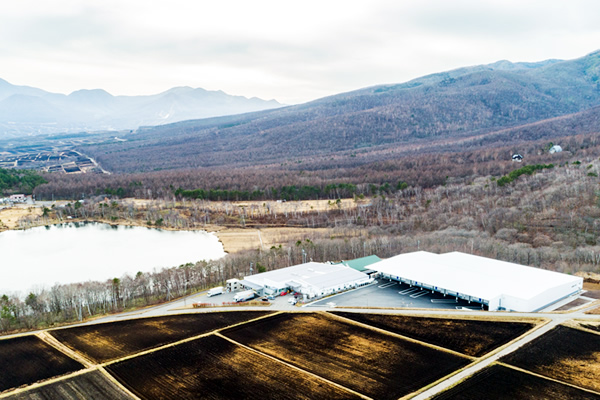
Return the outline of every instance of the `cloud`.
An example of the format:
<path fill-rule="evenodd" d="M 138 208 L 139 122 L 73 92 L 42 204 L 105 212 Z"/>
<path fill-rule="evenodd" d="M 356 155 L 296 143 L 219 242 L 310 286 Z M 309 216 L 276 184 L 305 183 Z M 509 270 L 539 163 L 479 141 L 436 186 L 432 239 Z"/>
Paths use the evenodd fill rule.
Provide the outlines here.
<path fill-rule="evenodd" d="M 535 61 L 550 58 L 574 58 L 595 50 L 600 42 L 600 27 L 595 20 L 600 11 L 600 2 L 580 0 L 564 1 L 464 0 L 427 0 L 418 2 L 364 1 L 233 1 L 208 2 L 136 0 L 99 2 L 23 0 L 6 5 L 0 17 L 0 33 L 4 39 L 0 45 L 0 76 L 14 83 L 30 85 L 64 93 L 82 88 L 103 88 L 114 94 L 150 94 L 181 85 L 223 90 L 229 93 L 277 99 L 291 104 L 379 83 L 401 82 L 426 74 L 468 65 L 487 63 L 503 59 L 514 61 Z"/>

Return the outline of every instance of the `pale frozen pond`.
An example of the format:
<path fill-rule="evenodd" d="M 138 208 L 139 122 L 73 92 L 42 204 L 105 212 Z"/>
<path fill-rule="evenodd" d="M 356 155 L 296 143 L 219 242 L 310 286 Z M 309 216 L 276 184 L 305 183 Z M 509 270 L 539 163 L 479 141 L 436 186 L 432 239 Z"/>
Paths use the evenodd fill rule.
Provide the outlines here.
<path fill-rule="evenodd" d="M 128 227 L 94 223 L 69 223 L 54 226 L 38 227 L 22 231 L 8 231 L 0 233 L 0 295 L 18 292 L 25 296 L 32 288 L 44 286 L 49 289 L 54 283 L 84 282 L 90 280 L 103 281 L 128 274 L 134 276 L 138 271 L 147 272 L 164 267 L 176 266 L 190 262 L 221 258 L 226 254 L 216 235 L 201 231 L 169 231 L 140 227 Z"/>

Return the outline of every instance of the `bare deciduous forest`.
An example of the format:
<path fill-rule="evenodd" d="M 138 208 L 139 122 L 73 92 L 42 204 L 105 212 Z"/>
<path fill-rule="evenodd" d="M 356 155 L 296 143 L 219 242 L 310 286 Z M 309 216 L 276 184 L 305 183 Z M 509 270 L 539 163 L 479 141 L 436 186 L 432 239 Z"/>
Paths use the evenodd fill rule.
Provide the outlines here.
<path fill-rule="evenodd" d="M 174 297 L 221 284 L 227 279 L 250 274 L 250 265 L 270 270 L 302 263 L 302 251 L 313 261 L 340 261 L 374 254 L 385 257 L 420 249 L 434 252 L 461 251 L 537 267 L 569 273 L 600 270 L 600 182 L 597 175 L 600 171 L 599 148 L 594 138 L 576 137 L 568 146 L 577 146 L 576 157 L 566 152 L 551 156 L 546 153 L 537 157 L 554 161 L 554 167 L 518 176 L 515 180 L 503 186 L 497 184 L 498 176 L 447 177 L 441 185 L 427 188 L 419 186 L 383 187 L 357 184 L 354 198 L 339 198 L 331 201 L 330 210 L 301 210 L 279 213 L 259 201 L 248 204 L 179 198 L 165 190 L 165 198 L 138 205 L 113 195 L 88 197 L 84 200 L 45 210 L 44 215 L 21 219 L 22 227 L 65 221 L 69 218 L 158 226 L 177 229 L 201 229 L 211 225 L 257 228 L 272 226 L 327 228 L 327 233 L 316 233 L 285 245 L 230 254 L 223 259 L 170 267 L 155 273 L 139 273 L 135 276 L 116 277 L 107 281 L 55 286 L 25 296 L 2 297 L 2 331 L 31 328 L 82 319 L 91 316 L 166 301 Z M 521 169 L 524 165 L 498 161 L 499 170 Z M 61 180 L 51 176 L 49 186 Z M 464 163 L 451 164 L 450 159 L 447 164 L 464 168 Z M 74 178 L 62 176 L 66 182 L 74 182 Z M 340 203 L 351 203 L 352 207 L 339 207 Z M 83 182 L 88 176 L 75 176 Z"/>
<path fill-rule="evenodd" d="M 577 60 L 536 64 L 532 68 L 484 66 L 461 69 L 428 76 L 400 85 L 377 86 L 277 110 L 144 128 L 123 135 L 123 140 L 78 146 L 78 151 L 92 157 L 113 174 L 43 174 L 44 183 L 32 190 L 38 200 L 69 199 L 70 204 L 44 208 L 41 215 L 27 215 L 18 222 L 21 228 L 73 220 L 88 220 L 176 229 L 205 229 L 212 226 L 243 228 L 282 227 L 322 228 L 283 245 L 238 252 L 217 260 L 205 260 L 132 276 L 114 277 L 105 281 L 53 286 L 24 296 L 5 294 L 0 300 L 0 328 L 2 332 L 55 325 L 101 314 L 157 303 L 223 283 L 226 279 L 250 273 L 251 264 L 264 271 L 301 263 L 303 252 L 312 261 L 339 261 L 375 254 L 382 258 L 420 249 L 434 252 L 461 251 L 567 273 L 600 270 L 600 176 L 599 52 Z M 331 201 L 328 210 L 293 208 L 281 213 L 266 203 L 270 200 L 285 201 L 323 199 Z M 550 155 L 552 144 L 559 144 L 564 151 Z M 521 164 L 511 161 L 515 152 L 525 157 Z M 126 198 L 147 199 L 132 203 Z"/>

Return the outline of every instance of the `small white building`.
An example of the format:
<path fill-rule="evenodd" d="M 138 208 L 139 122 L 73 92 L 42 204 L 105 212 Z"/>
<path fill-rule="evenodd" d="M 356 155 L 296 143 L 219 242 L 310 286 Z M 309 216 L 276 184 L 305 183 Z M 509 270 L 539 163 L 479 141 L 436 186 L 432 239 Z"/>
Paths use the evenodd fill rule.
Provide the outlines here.
<path fill-rule="evenodd" d="M 549 153 L 552 154 L 556 153 L 561 152 L 563 151 L 561 146 L 559 145 L 554 145 L 549 149 Z"/>
<path fill-rule="evenodd" d="M 14 194 L 9 197 L 9 201 L 14 202 L 25 202 L 26 200 L 26 196 L 23 194 Z"/>
<path fill-rule="evenodd" d="M 255 290 L 258 294 L 273 295 L 278 295 L 289 290 L 301 293 L 305 299 L 320 297 L 367 284 L 373 281 L 367 274 L 340 264 L 336 265 L 313 262 L 307 263 L 253 275 L 245 277 L 241 284 L 248 288 Z"/>
<path fill-rule="evenodd" d="M 238 290 L 243 288 L 243 287 L 240 280 L 233 278 L 232 279 L 226 280 L 226 290 L 229 292 L 237 291 Z"/>
<path fill-rule="evenodd" d="M 381 273 L 384 277 L 488 306 L 490 311 L 503 310 L 526 312 L 538 311 L 564 298 L 581 291 L 583 287 L 583 278 L 458 252 L 453 252 L 439 255 L 423 251 L 398 255 L 371 265 L 371 268 Z"/>

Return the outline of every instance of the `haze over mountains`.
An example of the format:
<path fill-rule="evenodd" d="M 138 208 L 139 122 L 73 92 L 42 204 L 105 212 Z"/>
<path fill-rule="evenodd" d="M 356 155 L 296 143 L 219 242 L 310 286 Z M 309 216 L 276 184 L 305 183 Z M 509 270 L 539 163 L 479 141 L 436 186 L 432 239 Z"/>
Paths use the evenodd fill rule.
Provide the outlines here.
<path fill-rule="evenodd" d="M 567 61 L 551 60 L 535 63 L 515 63 L 500 61 L 493 64 L 469 67 L 431 75 L 400 84 L 381 85 L 328 97 L 304 104 L 250 114 L 194 121 L 188 121 L 141 130 L 127 137 L 127 141 L 84 148 L 109 170 L 127 172 L 194 167 L 205 167 L 280 163 L 308 157 L 330 159 L 331 155 L 352 156 L 355 164 L 362 157 L 364 162 L 398 156 L 403 152 L 426 151 L 431 147 L 482 146 L 485 142 L 511 144 L 507 129 L 522 140 L 532 140 L 559 135 L 563 136 L 600 131 L 597 109 L 591 108 L 600 104 L 600 50 L 581 58 Z M 551 119 L 573 114 L 560 123 Z M 363 157 L 376 151 L 377 157 Z"/>
<path fill-rule="evenodd" d="M 157 125 L 185 120 L 243 113 L 279 107 L 283 106 L 275 100 L 266 101 L 255 97 L 251 98 L 229 95 L 221 91 L 209 91 L 199 88 L 177 87 L 156 95 L 142 96 L 114 96 L 101 89 L 76 91 L 68 95 L 47 92 L 41 89 L 25 86 L 17 86 L 0 79 L 0 134 L 16 136 L 27 134 L 132 129 L 147 125 Z"/>

